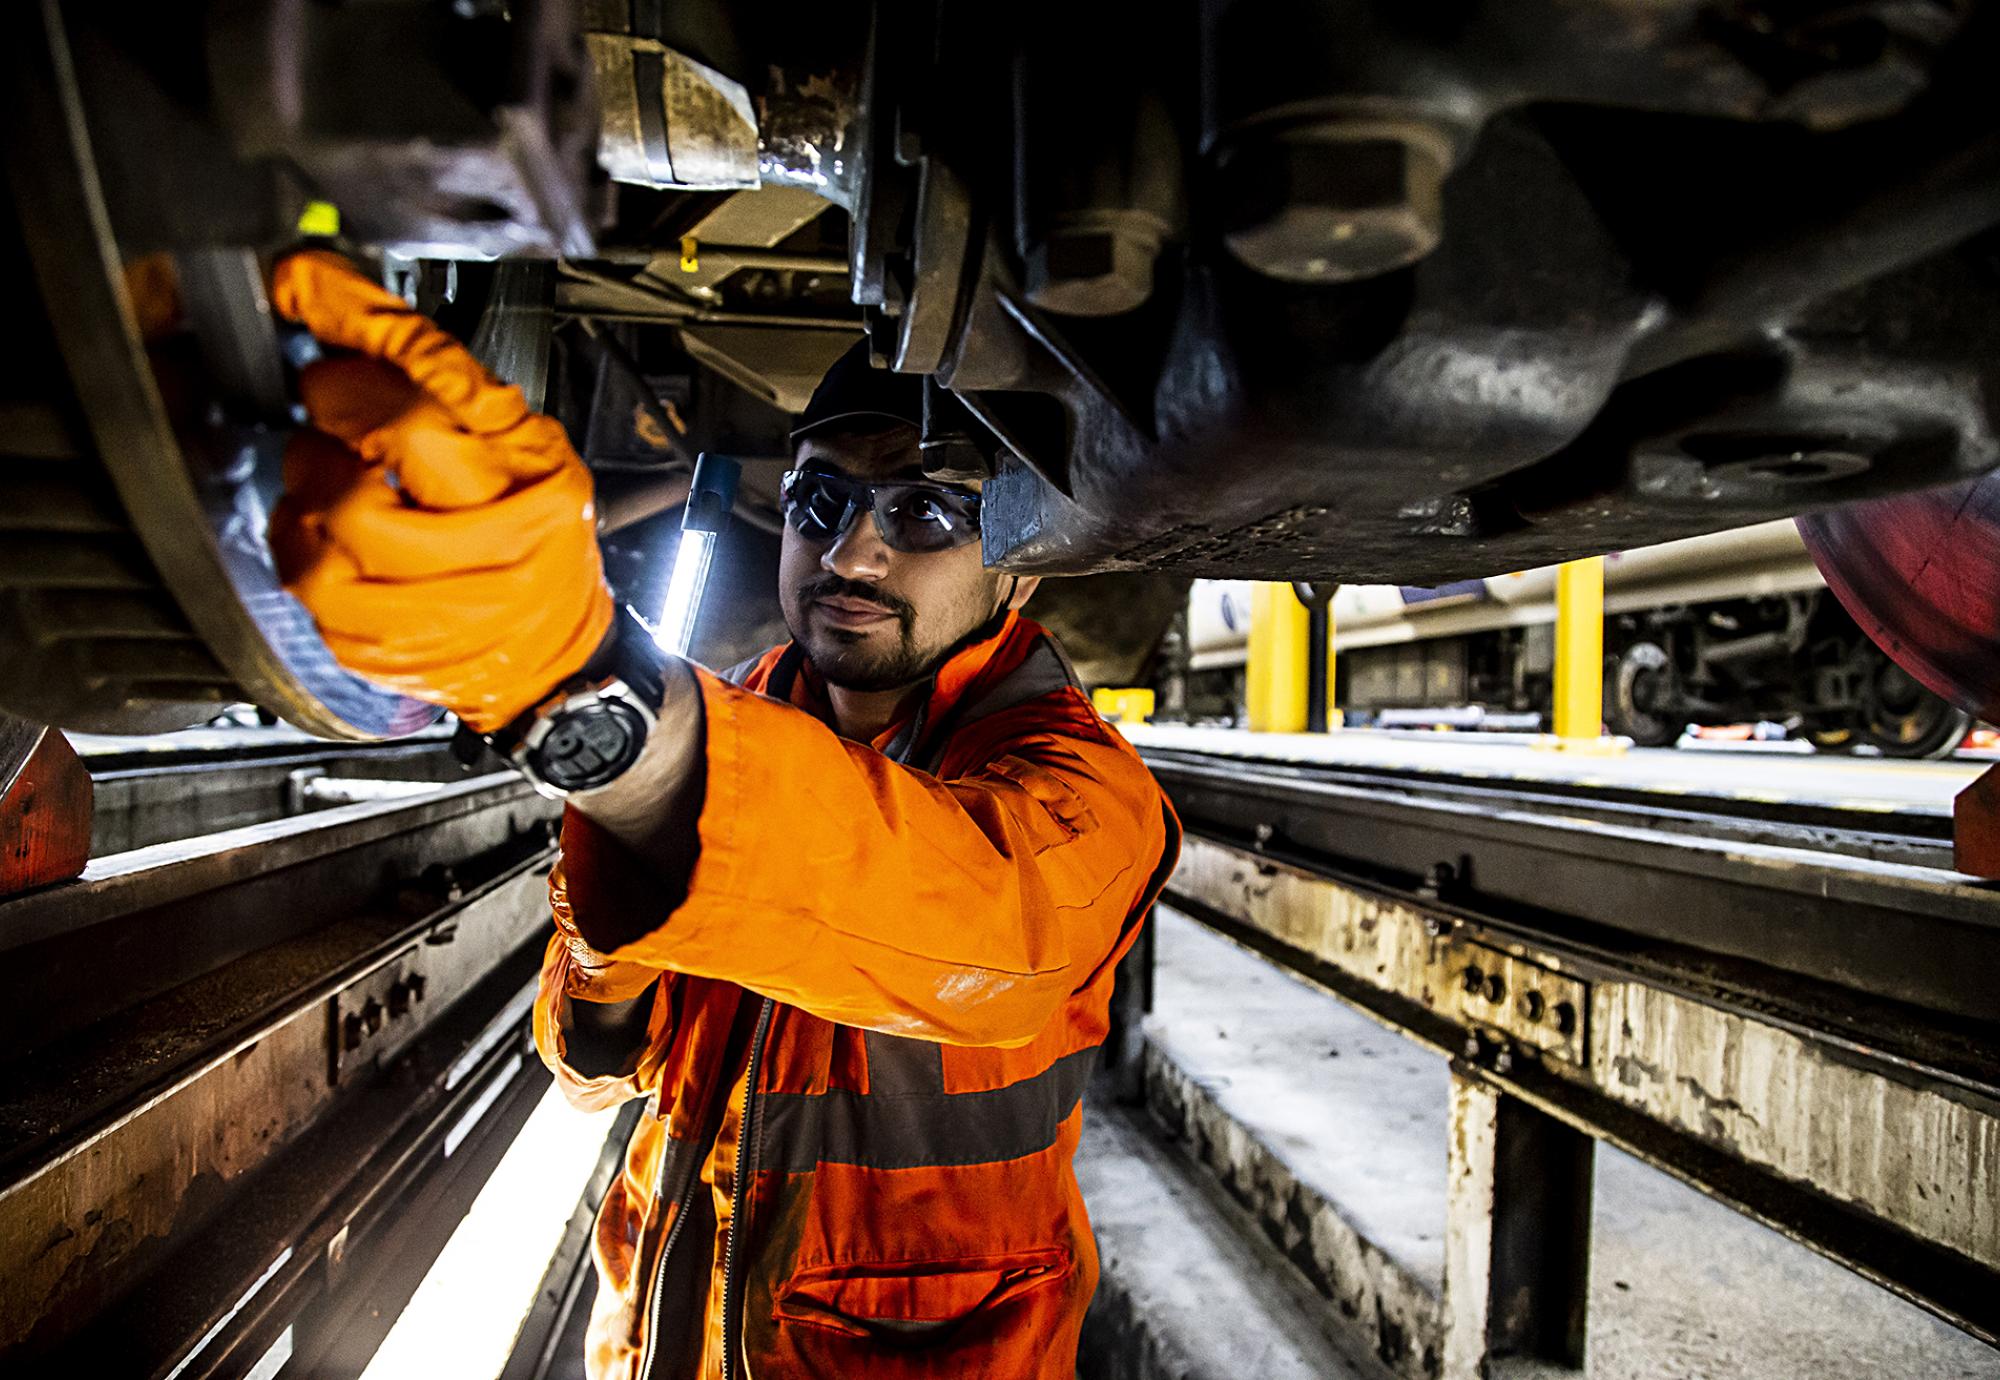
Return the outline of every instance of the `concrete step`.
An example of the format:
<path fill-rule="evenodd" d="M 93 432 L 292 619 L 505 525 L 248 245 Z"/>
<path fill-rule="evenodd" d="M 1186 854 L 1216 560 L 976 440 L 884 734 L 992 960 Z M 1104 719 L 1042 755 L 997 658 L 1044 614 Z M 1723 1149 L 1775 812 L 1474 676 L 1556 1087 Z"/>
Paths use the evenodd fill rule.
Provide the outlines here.
<path fill-rule="evenodd" d="M 1444 1060 L 1164 906 L 1157 915 L 1155 1001 L 1144 1035 L 1144 1084 L 1151 1122 L 1207 1173 L 1319 1300 L 1323 1316 L 1344 1328 L 1346 1341 L 1406 1380 L 1432 1380 L 1440 1374 L 1447 1288 L 1444 1266 L 1448 1070 Z M 2000 1380 L 2000 1353 L 1798 1245 L 1612 1148 L 1597 1146 L 1589 1311 L 1589 1380 L 1774 1380 L 1778 1377 Z"/>
<path fill-rule="evenodd" d="M 1088 1107 L 1076 1167 L 1099 1246 L 1101 1277 L 1084 1329 L 1078 1362 L 1079 1380 L 1383 1380 L 1376 1368 L 1358 1366 L 1334 1346 L 1322 1329 L 1317 1302 L 1241 1216 L 1215 1192 L 1192 1163 L 1161 1143 L 1157 1130 L 1132 1111 L 1098 1100 Z"/>

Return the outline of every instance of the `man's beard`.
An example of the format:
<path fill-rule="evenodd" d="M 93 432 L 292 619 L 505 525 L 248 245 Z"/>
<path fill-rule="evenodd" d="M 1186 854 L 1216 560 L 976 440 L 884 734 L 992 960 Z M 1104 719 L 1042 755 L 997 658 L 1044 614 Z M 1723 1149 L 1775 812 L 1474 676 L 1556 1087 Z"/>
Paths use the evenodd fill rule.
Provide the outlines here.
<path fill-rule="evenodd" d="M 947 644 L 926 648 L 913 643 L 914 606 L 867 584 L 827 574 L 798 588 L 800 626 L 789 628 L 794 638 L 801 643 L 818 674 L 830 685 L 860 694 L 902 689 L 924 680 L 960 650 L 986 637 L 995 620 L 990 618 Z M 838 596 L 871 601 L 894 613 L 898 625 L 893 647 L 871 646 L 872 634 L 836 628 L 807 631 L 812 605 L 821 598 Z"/>

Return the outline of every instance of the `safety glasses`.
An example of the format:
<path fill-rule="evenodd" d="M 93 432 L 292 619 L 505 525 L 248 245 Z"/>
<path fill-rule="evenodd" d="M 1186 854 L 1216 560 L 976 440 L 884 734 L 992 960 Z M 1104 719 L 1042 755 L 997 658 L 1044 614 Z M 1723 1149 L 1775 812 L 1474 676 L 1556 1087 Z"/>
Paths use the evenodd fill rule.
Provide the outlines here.
<path fill-rule="evenodd" d="M 846 531 L 859 512 L 870 511 L 880 538 L 893 550 L 906 553 L 929 553 L 958 547 L 978 538 L 980 498 L 975 493 L 924 483 L 870 483 L 820 471 L 795 469 L 784 474 L 780 485 L 784 517 L 802 537 L 815 542 L 830 542 Z"/>

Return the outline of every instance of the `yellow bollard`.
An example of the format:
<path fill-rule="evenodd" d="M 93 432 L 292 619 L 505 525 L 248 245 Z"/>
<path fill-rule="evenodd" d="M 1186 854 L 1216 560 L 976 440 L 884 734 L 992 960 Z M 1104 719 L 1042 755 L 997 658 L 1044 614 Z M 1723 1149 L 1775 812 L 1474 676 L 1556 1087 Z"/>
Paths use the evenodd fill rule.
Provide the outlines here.
<path fill-rule="evenodd" d="M 1555 736 L 1565 742 L 1599 739 L 1602 733 L 1603 693 L 1603 557 L 1592 557 L 1565 563 L 1558 567 L 1553 724 Z"/>
<path fill-rule="evenodd" d="M 1245 694 L 1248 728 L 1258 732 L 1302 732 L 1306 729 L 1309 631 L 1309 614 L 1288 583 L 1260 582 L 1253 586 L 1247 657 Z"/>

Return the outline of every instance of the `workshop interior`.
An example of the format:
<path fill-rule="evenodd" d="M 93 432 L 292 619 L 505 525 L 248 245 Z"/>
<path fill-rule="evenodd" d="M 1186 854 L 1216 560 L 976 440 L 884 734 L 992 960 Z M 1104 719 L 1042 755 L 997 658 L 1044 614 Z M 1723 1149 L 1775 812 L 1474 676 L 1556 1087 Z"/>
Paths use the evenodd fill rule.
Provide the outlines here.
<path fill-rule="evenodd" d="M 1120 982 L 1076 1162 L 1103 1269 L 1077 1358 L 1079 1380 L 2000 1377 L 2000 15 L 1988 0 L 1169 0 L 1143 5 L 837 0 L 197 0 L 175 6 L 23 0 L 0 47 L 8 203 L 0 227 L 0 852 L 0 1374 L 581 1380 L 593 1220 L 641 1107 L 585 1115 L 554 1096 L 529 1031 L 563 805 L 428 704 L 348 671 L 279 575 L 268 536 L 314 340 L 272 307 L 272 265 L 302 248 L 335 252 L 458 338 L 562 428 L 590 471 L 605 579 L 660 647 L 720 670 L 787 639 L 775 582 L 794 426 L 826 371 L 863 341 L 872 367 L 921 380 L 924 475 L 978 489 L 984 564 L 1043 581 L 1027 606 L 1172 799 L 1187 841 Z"/>

